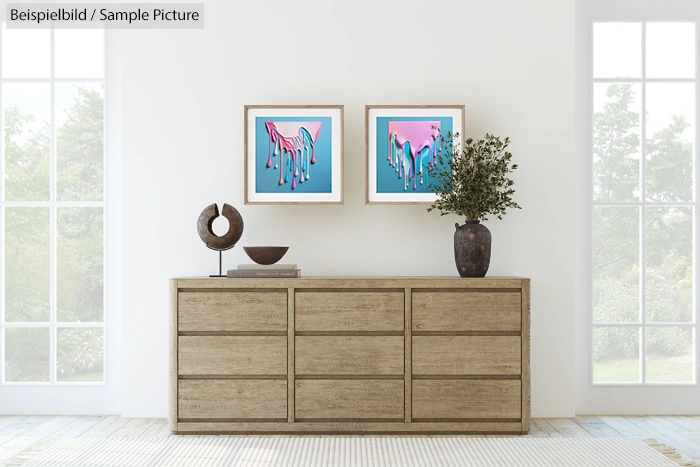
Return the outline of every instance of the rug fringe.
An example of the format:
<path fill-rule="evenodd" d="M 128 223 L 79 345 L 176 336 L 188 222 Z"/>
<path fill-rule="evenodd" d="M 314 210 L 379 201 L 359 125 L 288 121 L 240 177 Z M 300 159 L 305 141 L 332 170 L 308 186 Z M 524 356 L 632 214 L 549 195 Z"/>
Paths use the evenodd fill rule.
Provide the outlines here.
<path fill-rule="evenodd" d="M 22 465 L 35 457 L 46 449 L 50 447 L 62 439 L 57 437 L 55 438 L 47 438 L 31 446 L 17 455 L 1 464 L 2 467 L 13 467 Z"/>
<path fill-rule="evenodd" d="M 641 440 L 650 447 L 659 452 L 680 466 L 685 467 L 700 467 L 698 463 L 693 460 L 688 460 L 684 459 L 681 453 L 676 449 L 663 443 L 662 443 L 655 439 L 650 438 Z"/>

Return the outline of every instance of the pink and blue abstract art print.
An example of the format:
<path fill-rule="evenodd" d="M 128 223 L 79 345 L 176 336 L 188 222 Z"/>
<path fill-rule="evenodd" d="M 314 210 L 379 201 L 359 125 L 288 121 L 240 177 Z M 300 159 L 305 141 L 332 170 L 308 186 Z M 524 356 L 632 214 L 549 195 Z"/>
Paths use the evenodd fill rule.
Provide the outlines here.
<path fill-rule="evenodd" d="M 333 166 L 332 153 L 333 141 L 331 117 L 307 117 L 259 116 L 255 118 L 255 193 L 331 193 Z"/>
<path fill-rule="evenodd" d="M 413 193 L 420 194 L 435 193 L 430 186 L 429 168 L 439 163 L 438 156 L 446 151 L 439 137 L 453 133 L 453 118 L 448 116 L 443 117 L 399 116 L 378 116 L 376 120 L 376 193 Z M 445 164 L 447 157 L 443 157 Z"/>

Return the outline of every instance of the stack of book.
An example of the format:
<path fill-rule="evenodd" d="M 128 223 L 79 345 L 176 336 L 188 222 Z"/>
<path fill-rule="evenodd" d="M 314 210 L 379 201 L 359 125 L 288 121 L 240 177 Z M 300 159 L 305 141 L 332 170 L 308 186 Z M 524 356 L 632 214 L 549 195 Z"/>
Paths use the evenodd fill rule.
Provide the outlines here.
<path fill-rule="evenodd" d="M 227 277 L 232 278 L 296 278 L 301 277 L 301 271 L 296 264 L 275 264 L 271 265 L 249 264 L 241 264 L 235 269 L 227 271 Z"/>

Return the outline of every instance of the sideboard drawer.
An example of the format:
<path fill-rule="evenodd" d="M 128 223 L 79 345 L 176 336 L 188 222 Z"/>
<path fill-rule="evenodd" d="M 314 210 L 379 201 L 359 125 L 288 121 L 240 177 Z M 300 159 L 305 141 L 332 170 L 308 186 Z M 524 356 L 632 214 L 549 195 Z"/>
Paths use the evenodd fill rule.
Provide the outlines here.
<path fill-rule="evenodd" d="M 283 332 L 287 330 L 287 292 L 246 292 L 224 291 L 222 292 L 179 292 L 178 297 L 178 331 L 274 331 Z"/>
<path fill-rule="evenodd" d="M 187 419 L 274 419 L 287 422 L 287 382 L 282 380 L 179 380 L 178 385 L 178 416 L 180 420 Z"/>
<path fill-rule="evenodd" d="M 404 375 L 404 338 L 400 336 L 296 336 L 295 341 L 295 374 L 300 375 Z"/>
<path fill-rule="evenodd" d="M 521 380 L 414 380 L 412 384 L 412 415 L 414 419 L 521 419 Z"/>
<path fill-rule="evenodd" d="M 301 291 L 295 294 L 295 331 L 395 331 L 400 332 L 404 330 L 404 292 L 305 292 Z"/>
<path fill-rule="evenodd" d="M 295 418 L 302 421 L 308 419 L 388 419 L 403 420 L 404 414 L 404 380 L 297 380 L 295 384 Z"/>
<path fill-rule="evenodd" d="M 521 336 L 413 336 L 412 341 L 412 356 L 413 374 L 420 375 L 521 375 Z"/>
<path fill-rule="evenodd" d="M 179 336 L 178 340 L 178 375 L 287 375 L 287 338 L 283 336 Z"/>
<path fill-rule="evenodd" d="M 436 291 L 414 292 L 412 296 L 412 331 L 521 331 L 521 292 L 486 292 L 458 291 L 454 292 Z"/>

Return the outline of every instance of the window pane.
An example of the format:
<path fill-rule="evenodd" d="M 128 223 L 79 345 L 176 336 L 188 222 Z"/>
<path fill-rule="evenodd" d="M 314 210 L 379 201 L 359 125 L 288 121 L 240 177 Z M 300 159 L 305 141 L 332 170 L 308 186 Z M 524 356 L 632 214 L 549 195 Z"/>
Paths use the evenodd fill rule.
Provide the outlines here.
<path fill-rule="evenodd" d="M 102 78 L 104 73 L 104 30 L 80 29 L 56 29 L 54 33 L 55 47 L 55 77 L 60 78 Z"/>
<path fill-rule="evenodd" d="M 647 197 L 648 201 L 692 201 L 693 165 L 693 149 L 695 142 L 695 83 L 651 83 L 646 85 L 647 122 L 646 133 L 647 137 L 646 148 L 646 177 Z"/>
<path fill-rule="evenodd" d="M 642 35 L 641 23 L 593 23 L 593 69 L 595 78 L 641 78 Z"/>
<path fill-rule="evenodd" d="M 646 328 L 646 381 L 653 383 L 689 383 L 693 381 L 693 332 L 691 328 L 666 327 L 654 328 Z"/>
<path fill-rule="evenodd" d="M 594 327 L 593 332 L 593 379 L 594 383 L 640 383 L 639 328 L 615 327 Z"/>
<path fill-rule="evenodd" d="M 641 89 L 640 84 L 594 84 L 593 172 L 594 200 L 598 202 L 621 202 L 638 200 L 640 188 L 639 173 L 640 175 Z"/>
<path fill-rule="evenodd" d="M 50 378 L 50 341 L 49 328 L 5 328 L 5 382 L 48 382 Z"/>
<path fill-rule="evenodd" d="M 57 142 L 57 196 L 59 201 L 101 201 L 103 197 L 103 97 L 102 86 L 98 84 L 55 84 Z"/>
<path fill-rule="evenodd" d="M 57 382 L 104 382 L 103 367 L 103 328 L 59 328 L 57 332 Z"/>
<path fill-rule="evenodd" d="M 645 301 L 646 321 L 651 322 L 688 322 L 692 320 L 693 301 L 692 297 L 693 283 L 692 237 L 693 227 L 693 208 L 675 207 L 676 208 L 646 208 L 646 274 Z"/>
<path fill-rule="evenodd" d="M 7 322 L 49 322 L 50 298 L 50 220 L 48 207 L 5 207 L 5 316 Z"/>
<path fill-rule="evenodd" d="M 695 23 L 646 23 L 646 74 L 648 78 L 695 78 Z"/>
<path fill-rule="evenodd" d="M 607 207 L 595 206 L 593 210 L 593 311 L 595 322 L 640 322 L 639 299 L 640 295 L 639 242 L 639 209 L 635 207 Z"/>
<path fill-rule="evenodd" d="M 7 201 L 48 201 L 50 196 L 50 142 L 49 138 L 50 100 L 50 88 L 48 84 L 32 83 L 3 84 L 4 138 L 5 177 L 5 196 Z"/>
<path fill-rule="evenodd" d="M 8 29 L 3 21 L 2 26 L 2 72 L 4 78 L 50 78 L 50 30 L 44 29 Z"/>
<path fill-rule="evenodd" d="M 103 322 L 103 207 L 58 207 L 57 212 L 57 295 L 58 321 L 65 322 L 77 321 L 84 322 Z"/>

